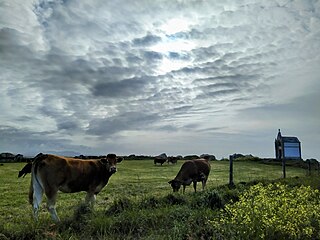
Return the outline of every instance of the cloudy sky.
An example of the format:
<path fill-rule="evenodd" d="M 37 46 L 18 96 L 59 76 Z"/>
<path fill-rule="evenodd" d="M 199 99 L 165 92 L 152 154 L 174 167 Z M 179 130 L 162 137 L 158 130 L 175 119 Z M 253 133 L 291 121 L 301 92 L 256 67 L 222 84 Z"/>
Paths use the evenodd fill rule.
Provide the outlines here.
<path fill-rule="evenodd" d="M 165 151 L 168 155 L 179 155 L 210 153 L 222 158 L 234 153 L 251 154 L 262 157 L 274 157 L 274 140 L 280 127 L 283 135 L 298 137 L 302 143 L 302 158 L 320 158 L 319 148 L 320 142 L 320 1 L 316 0 L 185 0 L 141 0 L 135 1 L 105 0 L 1 0 L 0 8 L 0 152 L 35 154 L 39 152 L 63 152 L 70 151 L 83 154 L 103 154 L 108 153 L 157 155 Z"/>

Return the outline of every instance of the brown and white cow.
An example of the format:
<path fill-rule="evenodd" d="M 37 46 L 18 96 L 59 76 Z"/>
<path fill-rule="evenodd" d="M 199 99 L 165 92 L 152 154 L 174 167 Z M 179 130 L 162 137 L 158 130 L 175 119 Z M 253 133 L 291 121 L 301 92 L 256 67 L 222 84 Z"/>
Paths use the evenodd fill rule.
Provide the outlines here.
<path fill-rule="evenodd" d="M 115 154 L 108 154 L 105 159 L 93 160 L 85 160 L 70 158 L 47 154 L 38 154 L 35 158 L 32 165 L 32 175 L 29 196 L 29 201 L 33 206 L 33 208 L 35 219 L 38 219 L 38 213 L 43 193 L 45 193 L 47 200 L 47 208 L 53 220 L 57 222 L 60 221 L 55 208 L 56 200 L 58 191 L 66 193 L 71 193 L 83 191 L 87 192 L 86 201 L 88 203 L 94 204 L 97 195 L 107 184 L 109 179 L 117 170 L 116 166 L 117 158 Z"/>
<path fill-rule="evenodd" d="M 185 161 L 181 167 L 181 168 L 176 177 L 172 180 L 168 182 L 172 187 L 173 191 L 175 192 L 179 191 L 179 190 L 182 184 L 183 188 L 183 194 L 185 191 L 186 186 L 188 186 L 193 182 L 194 191 L 196 192 L 197 181 L 198 182 L 202 182 L 202 189 L 204 190 L 210 171 L 211 167 L 208 159 L 194 159 L 196 160 L 191 160 Z"/>

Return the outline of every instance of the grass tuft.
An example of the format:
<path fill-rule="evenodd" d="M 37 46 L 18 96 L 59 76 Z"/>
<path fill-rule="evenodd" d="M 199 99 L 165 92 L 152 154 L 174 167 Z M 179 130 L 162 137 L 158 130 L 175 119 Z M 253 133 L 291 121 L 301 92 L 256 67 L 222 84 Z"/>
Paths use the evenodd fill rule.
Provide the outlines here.
<path fill-rule="evenodd" d="M 130 210 L 132 209 L 134 204 L 133 201 L 126 197 L 124 197 L 119 199 L 118 199 L 114 201 L 113 205 L 110 206 L 105 212 L 107 216 L 117 215 L 123 212 L 124 211 Z"/>
<path fill-rule="evenodd" d="M 164 199 L 165 203 L 169 205 L 182 205 L 187 203 L 186 197 L 182 195 L 176 194 L 168 194 Z"/>

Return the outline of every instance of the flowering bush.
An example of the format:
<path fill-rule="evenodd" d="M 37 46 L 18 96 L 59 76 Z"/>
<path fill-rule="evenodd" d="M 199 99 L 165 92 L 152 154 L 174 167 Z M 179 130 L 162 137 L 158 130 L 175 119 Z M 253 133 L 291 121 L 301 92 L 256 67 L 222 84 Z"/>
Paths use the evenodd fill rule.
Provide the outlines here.
<path fill-rule="evenodd" d="M 227 204 L 221 213 L 220 218 L 212 222 L 216 230 L 217 238 L 238 239 L 320 239 L 320 196 L 319 191 L 303 186 L 293 188 L 279 183 L 266 185 L 257 184 L 241 195 L 238 202 L 232 204 Z"/>

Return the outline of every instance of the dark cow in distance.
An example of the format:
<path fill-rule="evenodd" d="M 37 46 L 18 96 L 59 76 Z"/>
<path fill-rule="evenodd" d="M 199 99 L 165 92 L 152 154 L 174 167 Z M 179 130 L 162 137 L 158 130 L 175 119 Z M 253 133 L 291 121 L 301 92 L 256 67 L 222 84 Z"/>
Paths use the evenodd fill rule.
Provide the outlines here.
<path fill-rule="evenodd" d="M 172 180 L 168 182 L 172 187 L 173 191 L 178 192 L 182 184 L 183 188 L 183 194 L 185 191 L 185 187 L 191 185 L 189 184 L 193 183 L 194 191 L 196 192 L 197 181 L 198 182 L 202 182 L 202 189 L 204 190 L 210 171 L 211 167 L 208 159 L 196 159 L 194 160 L 189 160 L 184 162 L 179 171 L 176 177 Z"/>
<path fill-rule="evenodd" d="M 32 167 L 32 162 L 27 163 L 20 171 L 19 170 L 18 178 L 23 177 L 27 176 L 26 175 L 26 174 L 31 173 Z"/>
<path fill-rule="evenodd" d="M 157 165 L 155 164 L 160 163 L 162 167 L 163 163 L 165 163 L 167 160 L 167 155 L 164 153 L 163 153 L 155 157 L 154 158 L 154 164 Z"/>
<path fill-rule="evenodd" d="M 164 159 L 158 158 L 154 158 L 154 164 L 156 165 L 158 162 L 162 167 L 163 163 L 164 163 L 168 160 Z"/>
<path fill-rule="evenodd" d="M 169 156 L 167 162 L 168 160 L 168 165 L 169 163 L 176 164 L 177 164 L 178 159 L 179 158 L 175 157 L 170 156 L 170 158 Z"/>
<path fill-rule="evenodd" d="M 85 160 L 70 158 L 47 154 L 38 154 L 33 161 L 31 175 L 32 173 L 29 195 L 29 201 L 33 206 L 33 208 L 35 219 L 38 219 L 38 214 L 43 193 L 45 193 L 47 200 L 47 208 L 53 220 L 57 222 L 60 221 L 55 208 L 56 200 L 58 191 L 66 193 L 73 193 L 83 191 L 87 192 L 86 199 L 86 203 L 94 204 L 97 195 L 107 184 L 110 178 L 117 170 L 116 166 L 117 158 L 115 154 L 108 154 L 105 159 Z"/>

